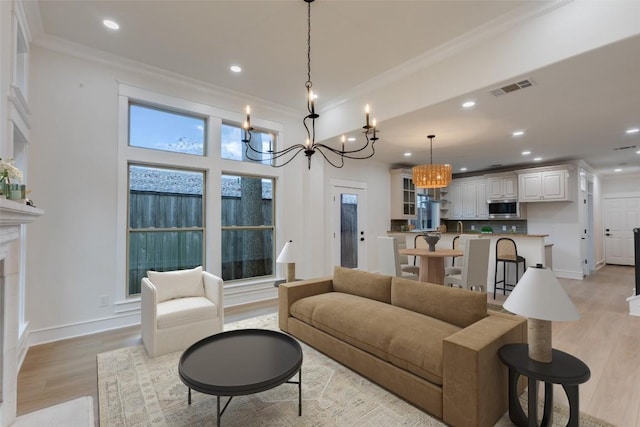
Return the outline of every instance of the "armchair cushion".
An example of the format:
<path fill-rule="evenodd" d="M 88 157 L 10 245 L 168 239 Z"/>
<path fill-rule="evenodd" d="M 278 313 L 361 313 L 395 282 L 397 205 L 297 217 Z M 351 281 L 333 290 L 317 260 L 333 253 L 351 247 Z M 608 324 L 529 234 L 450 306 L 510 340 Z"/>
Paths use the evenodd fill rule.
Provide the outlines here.
<path fill-rule="evenodd" d="M 177 298 L 190 297 L 204 297 L 204 288 L 202 282 L 202 267 L 199 266 L 193 269 L 180 270 L 164 272 L 148 271 L 147 276 L 157 290 L 157 303 Z"/>
<path fill-rule="evenodd" d="M 193 324 L 203 320 L 212 319 L 218 317 L 218 307 L 205 297 L 188 297 L 169 300 L 157 305 L 157 328 L 160 329 L 172 328 L 178 326 Z"/>

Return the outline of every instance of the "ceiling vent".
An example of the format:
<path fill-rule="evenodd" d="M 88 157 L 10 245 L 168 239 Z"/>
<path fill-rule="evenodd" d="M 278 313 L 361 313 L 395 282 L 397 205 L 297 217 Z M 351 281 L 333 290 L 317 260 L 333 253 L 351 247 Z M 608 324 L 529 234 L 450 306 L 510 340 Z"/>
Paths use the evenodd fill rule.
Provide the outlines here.
<path fill-rule="evenodd" d="M 489 91 L 494 96 L 499 96 L 532 86 L 536 83 L 533 80 L 529 78 L 495 89 Z"/>
<path fill-rule="evenodd" d="M 632 146 L 624 146 L 613 148 L 614 151 L 625 150 L 634 149 L 638 146 L 634 145 L 630 145 Z"/>

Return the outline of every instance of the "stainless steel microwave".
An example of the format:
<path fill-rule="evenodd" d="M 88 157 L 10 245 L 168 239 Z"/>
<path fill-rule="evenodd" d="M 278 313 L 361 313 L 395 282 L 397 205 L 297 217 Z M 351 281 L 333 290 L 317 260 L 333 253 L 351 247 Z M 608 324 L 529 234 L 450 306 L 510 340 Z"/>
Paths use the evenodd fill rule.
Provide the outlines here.
<path fill-rule="evenodd" d="M 520 218 L 520 208 L 518 200 L 488 200 L 489 214 L 489 218 L 515 219 Z"/>

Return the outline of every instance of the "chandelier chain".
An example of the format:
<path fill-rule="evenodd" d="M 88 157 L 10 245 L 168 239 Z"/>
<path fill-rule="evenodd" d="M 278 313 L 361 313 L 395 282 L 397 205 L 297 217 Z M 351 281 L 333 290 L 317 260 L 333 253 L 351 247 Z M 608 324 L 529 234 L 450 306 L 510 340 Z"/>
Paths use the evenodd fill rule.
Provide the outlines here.
<path fill-rule="evenodd" d="M 308 89 L 312 87 L 311 76 L 311 2 L 308 2 L 308 17 L 307 21 L 308 25 L 307 40 L 307 81 L 305 85 Z"/>

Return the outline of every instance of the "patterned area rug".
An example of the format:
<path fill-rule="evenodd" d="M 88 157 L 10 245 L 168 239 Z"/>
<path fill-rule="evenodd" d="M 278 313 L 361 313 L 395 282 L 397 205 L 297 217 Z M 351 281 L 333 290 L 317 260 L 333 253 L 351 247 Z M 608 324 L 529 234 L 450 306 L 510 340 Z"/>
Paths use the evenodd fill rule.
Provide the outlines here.
<path fill-rule="evenodd" d="M 235 397 L 222 417 L 222 424 L 232 426 L 444 426 L 444 424 L 301 342 L 303 350 L 303 406 L 301 418 L 297 413 L 297 385 L 284 384 L 268 391 L 252 395 Z M 187 388 L 178 378 L 178 362 L 181 352 L 172 353 L 152 359 L 148 358 L 143 346 L 135 346 L 97 355 L 100 427 L 131 426 L 214 426 L 216 422 L 216 397 L 192 391 L 192 405 L 187 405 Z M 272 314 L 225 325 L 225 330 L 245 328 L 259 328 L 277 330 L 277 314 Z M 556 407 L 554 414 L 554 425 L 566 425 L 567 411 Z M 607 426 L 597 420 L 587 416 L 581 417 L 580 426 Z M 506 415 L 496 426 L 511 426 Z"/>

